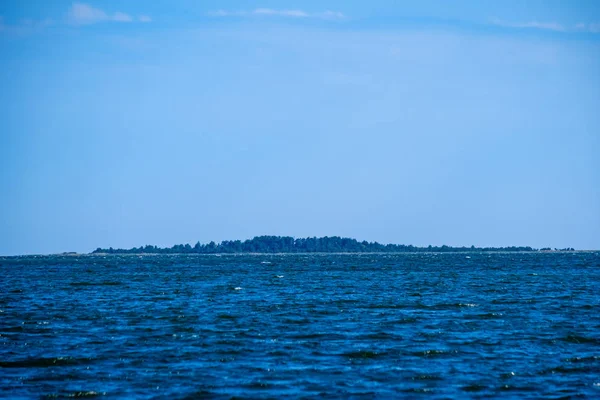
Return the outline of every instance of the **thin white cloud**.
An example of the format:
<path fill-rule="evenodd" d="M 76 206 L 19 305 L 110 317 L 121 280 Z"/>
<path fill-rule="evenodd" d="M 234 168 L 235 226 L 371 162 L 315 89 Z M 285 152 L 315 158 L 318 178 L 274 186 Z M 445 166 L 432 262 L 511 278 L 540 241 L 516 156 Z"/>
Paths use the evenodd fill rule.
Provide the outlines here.
<path fill-rule="evenodd" d="M 523 23 L 513 23 L 495 19 L 491 23 L 498 26 L 509 28 L 528 29 L 550 30 L 551 31 L 563 32 L 567 29 L 562 25 L 558 23 L 552 22 L 545 22 L 531 21 Z"/>
<path fill-rule="evenodd" d="M 121 12 L 118 12 L 114 13 L 112 20 L 118 22 L 132 22 L 133 20 L 130 15 Z"/>
<path fill-rule="evenodd" d="M 600 33 L 600 23 L 593 23 L 589 24 L 583 23 L 578 23 L 572 26 L 565 25 L 555 22 L 545 22 L 533 21 L 521 23 L 513 23 L 495 19 L 493 19 L 491 24 L 507 28 L 526 29 L 533 29 L 560 32 L 577 32 Z"/>
<path fill-rule="evenodd" d="M 55 21 L 51 19 L 38 20 L 28 19 L 21 19 L 16 23 L 12 24 L 8 24 L 4 23 L 3 17 L 0 15 L 0 31 L 9 34 L 27 34 L 40 31 L 51 26 L 55 25 Z"/>
<path fill-rule="evenodd" d="M 546 30 L 557 31 L 561 32 L 566 30 L 566 28 L 562 25 L 558 23 L 549 22 L 551 23 L 544 22 L 530 21 L 532 22 L 525 23 L 517 26 L 517 27 L 524 28 L 530 28 Z"/>
<path fill-rule="evenodd" d="M 575 25 L 575 30 L 593 33 L 600 33 L 600 23 L 592 23 L 588 24 L 584 23 L 579 23 Z"/>
<path fill-rule="evenodd" d="M 346 16 L 342 13 L 337 11 L 333 11 L 327 10 L 327 11 L 317 14 L 318 17 L 325 19 L 342 19 Z"/>
<path fill-rule="evenodd" d="M 309 14 L 301 10 L 278 10 L 266 8 L 257 8 L 252 13 L 256 15 L 262 15 L 281 16 L 288 17 L 305 18 L 310 16 Z"/>
<path fill-rule="evenodd" d="M 123 12 L 118 11 L 111 14 L 85 3 L 74 2 L 68 12 L 68 19 L 70 23 L 77 25 L 86 25 L 104 22 L 133 22 L 134 18 Z M 138 20 L 141 22 L 150 22 L 151 18 L 147 16 L 141 16 Z"/>
<path fill-rule="evenodd" d="M 27 28 L 36 29 L 41 29 L 49 27 L 55 25 L 55 21 L 49 18 L 42 20 L 24 19 L 20 21 L 20 26 Z"/>
<path fill-rule="evenodd" d="M 234 16 L 237 14 L 234 12 L 222 10 L 217 10 L 215 11 L 211 11 L 207 13 L 208 16 L 215 17 L 223 17 Z"/>
<path fill-rule="evenodd" d="M 209 12 L 208 15 L 212 17 L 238 17 L 261 16 L 279 17 L 298 18 L 336 19 L 341 19 L 346 18 L 344 14 L 338 11 L 332 11 L 328 10 L 323 12 L 311 13 L 297 9 L 283 9 L 285 10 L 266 8 L 258 8 L 251 11 L 241 11 L 219 10 Z"/>
<path fill-rule="evenodd" d="M 73 3 L 68 13 L 69 19 L 71 23 L 78 24 L 91 24 L 95 23 L 109 20 L 109 16 L 103 11 L 99 9 L 93 8 L 92 6 L 82 3 Z"/>

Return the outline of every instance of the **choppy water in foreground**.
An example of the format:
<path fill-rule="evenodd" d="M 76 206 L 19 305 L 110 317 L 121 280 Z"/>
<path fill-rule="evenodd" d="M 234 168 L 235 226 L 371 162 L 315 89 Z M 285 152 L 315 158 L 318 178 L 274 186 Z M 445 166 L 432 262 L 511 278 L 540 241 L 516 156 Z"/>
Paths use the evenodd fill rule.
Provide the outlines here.
<path fill-rule="evenodd" d="M 529 254 L 474 254 L 166 256 L 113 256 L 0 258 L 0 398 L 86 396 L 153 398 L 278 398 L 287 397 L 359 398 L 422 397 L 447 398 L 491 396 L 521 398 L 600 397 L 600 253 Z"/>

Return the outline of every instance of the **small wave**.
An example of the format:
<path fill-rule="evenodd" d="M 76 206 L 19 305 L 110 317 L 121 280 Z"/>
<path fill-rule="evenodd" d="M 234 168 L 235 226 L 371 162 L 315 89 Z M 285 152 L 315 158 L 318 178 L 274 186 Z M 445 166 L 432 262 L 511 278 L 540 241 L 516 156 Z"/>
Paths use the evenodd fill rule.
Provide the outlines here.
<path fill-rule="evenodd" d="M 600 374 L 600 366 L 596 365 L 582 364 L 576 364 L 576 366 L 568 366 L 562 365 L 555 367 L 546 369 L 539 372 L 539 375 L 544 375 L 560 373 L 563 374 Z"/>
<path fill-rule="evenodd" d="M 480 305 L 473 303 L 441 303 L 430 305 L 419 303 L 413 307 L 417 309 L 432 310 L 450 310 L 458 308 L 471 307 L 477 307 Z"/>
<path fill-rule="evenodd" d="M 393 324 L 411 324 L 415 323 L 419 321 L 419 319 L 414 317 L 408 317 L 404 318 L 398 319 L 390 322 Z"/>
<path fill-rule="evenodd" d="M 328 333 L 309 333 L 305 334 L 295 334 L 287 336 L 285 338 L 301 340 L 312 339 L 325 339 L 325 338 L 330 340 L 337 339 L 346 339 L 346 336 L 340 334 Z"/>
<path fill-rule="evenodd" d="M 6 327 L 1 329 L 2 332 L 21 332 L 24 330 L 24 326 L 22 325 L 16 325 L 18 326 Z"/>
<path fill-rule="evenodd" d="M 172 301 L 173 299 L 172 297 L 164 296 L 157 296 L 152 298 L 152 301 Z"/>
<path fill-rule="evenodd" d="M 522 302 L 522 301 L 511 299 L 495 299 L 490 302 L 493 304 L 504 304 L 502 305 L 511 304 L 521 304 Z"/>
<path fill-rule="evenodd" d="M 407 353 L 410 355 L 420 357 L 439 357 L 456 354 L 459 352 L 455 350 L 437 350 L 434 349 L 430 350 L 426 350 Z"/>
<path fill-rule="evenodd" d="M 79 391 L 81 392 L 77 392 L 66 394 L 50 394 L 43 397 L 47 398 L 78 398 L 93 397 L 106 396 L 107 392 L 85 391 Z"/>
<path fill-rule="evenodd" d="M 240 345 L 241 340 L 231 339 L 219 339 L 211 343 L 220 346 L 228 346 L 239 347 Z"/>
<path fill-rule="evenodd" d="M 322 315 L 335 315 L 339 314 L 339 311 L 335 310 L 319 309 L 312 309 L 309 311 L 313 314 Z"/>
<path fill-rule="evenodd" d="M 600 344 L 600 339 L 596 338 L 592 338 L 583 336 L 575 335 L 569 335 L 561 339 L 563 340 L 563 341 L 571 343 L 584 344 L 592 343 L 596 344 Z"/>
<path fill-rule="evenodd" d="M 253 350 L 246 348 L 231 348 L 227 349 L 217 349 L 216 352 L 220 355 L 229 355 L 233 356 L 252 353 L 254 351 Z"/>
<path fill-rule="evenodd" d="M 286 324 L 298 324 L 303 325 L 307 324 L 311 322 L 309 319 L 305 318 L 287 318 L 282 321 Z"/>
<path fill-rule="evenodd" d="M 575 357 L 567 358 L 563 361 L 568 362 L 574 363 L 585 362 L 594 362 L 600 360 L 600 356 L 589 356 L 585 357 Z"/>
<path fill-rule="evenodd" d="M 482 385 L 476 384 L 470 384 L 472 385 L 463 386 L 461 389 L 466 392 L 478 392 L 487 389 L 487 387 Z"/>
<path fill-rule="evenodd" d="M 251 389 L 266 389 L 270 387 L 271 385 L 268 383 L 260 381 L 254 381 L 249 383 L 247 383 L 246 385 L 242 385 L 246 388 Z"/>
<path fill-rule="evenodd" d="M 123 284 L 122 282 L 116 281 L 105 281 L 100 283 L 92 282 L 72 282 L 68 284 L 71 286 L 80 287 L 87 286 L 118 286 Z"/>
<path fill-rule="evenodd" d="M 380 340 L 384 340 L 399 339 L 400 337 L 395 335 L 384 332 L 379 332 L 375 333 L 372 333 L 360 336 L 357 338 L 362 339 Z"/>
<path fill-rule="evenodd" d="M 30 384 L 37 384 L 38 382 L 42 382 L 46 383 L 50 381 L 59 382 L 73 381 L 81 379 L 82 375 L 75 373 L 56 373 L 55 372 L 48 374 L 38 374 L 30 376 L 23 380 Z M 67 371 L 74 369 L 66 369 Z"/>
<path fill-rule="evenodd" d="M 435 381 L 442 380 L 445 378 L 436 375 L 422 374 L 420 375 L 419 375 L 412 377 L 412 380 L 423 381 Z"/>
<path fill-rule="evenodd" d="M 348 358 L 353 359 L 372 359 L 382 357 L 388 354 L 384 352 L 371 351 L 367 350 L 359 350 L 361 351 L 356 351 L 344 353 L 342 355 Z"/>
<path fill-rule="evenodd" d="M 208 390 L 206 390 L 202 389 L 202 390 L 197 391 L 182 398 L 182 400 L 206 399 L 216 398 L 218 398 L 218 397 L 215 393 Z"/>
<path fill-rule="evenodd" d="M 404 307 L 394 304 L 368 304 L 363 307 L 363 308 L 368 309 L 393 309 L 404 308 Z M 358 303 L 358 301 L 356 300 L 342 300 L 337 302 L 343 302 Z"/>
<path fill-rule="evenodd" d="M 238 316 L 229 314 L 220 314 L 216 316 L 217 319 L 221 319 L 232 320 L 238 319 Z"/>
<path fill-rule="evenodd" d="M 517 392 L 521 391 L 526 392 L 534 392 L 539 390 L 539 388 L 532 386 L 517 386 L 505 384 L 505 385 L 500 386 L 499 390 L 506 391 L 513 391 Z"/>
<path fill-rule="evenodd" d="M 275 350 L 267 353 L 267 355 L 275 357 L 279 356 L 283 356 L 287 357 L 291 354 L 290 353 L 280 350 Z"/>
<path fill-rule="evenodd" d="M 469 314 L 468 318 L 479 319 L 493 319 L 498 318 L 503 316 L 503 314 L 502 313 L 490 312 L 491 313 L 486 313 L 470 315 Z"/>
<path fill-rule="evenodd" d="M 406 388 L 408 389 L 403 389 L 402 392 L 409 393 L 430 393 L 434 390 L 430 388 Z"/>
<path fill-rule="evenodd" d="M 12 361 L 0 361 L 0 368 L 32 368 L 64 366 L 68 366 L 84 364 L 88 363 L 93 360 L 89 358 L 78 359 L 76 358 L 64 357 L 58 357 L 54 358 L 39 358 L 22 360 Z"/>

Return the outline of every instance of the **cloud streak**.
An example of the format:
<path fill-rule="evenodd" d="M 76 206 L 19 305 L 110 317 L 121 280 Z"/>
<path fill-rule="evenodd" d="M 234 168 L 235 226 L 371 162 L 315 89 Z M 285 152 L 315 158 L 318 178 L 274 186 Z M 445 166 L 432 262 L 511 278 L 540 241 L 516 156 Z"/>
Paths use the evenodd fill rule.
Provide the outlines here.
<path fill-rule="evenodd" d="M 105 22 L 115 22 L 128 23 L 136 21 L 143 22 L 151 22 L 152 20 L 149 16 L 143 15 L 136 20 L 130 15 L 126 13 L 118 11 L 113 13 L 109 13 L 85 3 L 74 2 L 68 12 L 68 19 L 71 24 L 78 25 L 87 25 Z"/>
<path fill-rule="evenodd" d="M 15 34 L 27 34 L 37 32 L 52 26 L 56 24 L 54 20 L 48 18 L 43 20 L 22 19 L 15 24 L 6 24 L 0 15 L 0 33 Z"/>
<path fill-rule="evenodd" d="M 542 22 L 534 20 L 532 21 L 521 23 L 507 22 L 502 20 L 494 19 L 490 22 L 494 25 L 506 28 L 523 29 L 531 29 L 548 31 L 559 32 L 577 32 L 600 33 L 600 23 L 584 24 L 586 23 L 578 23 L 572 26 L 565 25 L 557 22 Z"/>
<path fill-rule="evenodd" d="M 587 24 L 583 23 L 579 23 L 575 25 L 575 30 L 580 31 L 582 31 L 594 33 L 600 33 L 600 23 L 595 23 Z"/>
<path fill-rule="evenodd" d="M 209 12 L 208 15 L 212 17 L 250 17 L 254 16 L 282 17 L 302 19 L 303 18 L 330 19 L 341 19 L 346 18 L 344 14 L 338 11 L 332 11 L 328 10 L 323 12 L 311 13 L 297 9 L 291 9 L 283 10 L 267 8 L 258 8 L 251 11 L 240 11 L 220 10 Z"/>
<path fill-rule="evenodd" d="M 309 14 L 301 10 L 277 10 L 266 8 L 259 8 L 251 12 L 255 15 L 281 16 L 286 17 L 306 18 L 310 16 Z"/>

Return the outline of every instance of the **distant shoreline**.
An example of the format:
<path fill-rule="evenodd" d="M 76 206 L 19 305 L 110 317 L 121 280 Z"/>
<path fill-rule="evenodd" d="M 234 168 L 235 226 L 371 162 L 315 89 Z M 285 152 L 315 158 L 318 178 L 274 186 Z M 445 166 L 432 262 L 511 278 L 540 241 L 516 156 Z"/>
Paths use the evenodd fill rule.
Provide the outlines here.
<path fill-rule="evenodd" d="M 251 252 L 229 253 L 80 253 L 70 255 L 72 256 L 168 256 L 166 255 L 176 256 L 267 256 L 300 255 L 389 255 L 412 254 L 486 254 L 512 253 L 531 254 L 579 253 L 599 252 L 600 250 L 561 250 L 543 251 L 539 250 L 523 251 L 497 250 L 491 251 L 464 250 L 466 251 L 417 251 L 395 252 L 297 252 L 263 253 Z M 66 254 L 58 253 L 48 255 L 60 256 L 58 255 L 69 256 Z"/>
<path fill-rule="evenodd" d="M 263 253 L 251 252 L 229 253 L 78 253 L 74 252 L 62 253 L 34 254 L 8 255 L 0 255 L 2 259 L 10 258 L 31 257 L 115 257 L 121 256 L 136 257 L 148 257 L 171 256 L 175 257 L 186 256 L 191 256 L 202 257 L 207 256 L 212 257 L 235 256 L 290 256 L 297 255 L 301 256 L 314 255 L 318 256 L 333 255 L 400 255 L 405 254 L 409 255 L 422 254 L 437 254 L 441 255 L 462 254 L 552 254 L 575 253 L 598 253 L 600 250 L 562 250 L 542 251 L 538 250 L 524 251 L 509 251 L 505 250 L 487 251 L 467 250 L 469 251 L 429 251 L 395 252 L 295 252 Z"/>
<path fill-rule="evenodd" d="M 240 254 L 252 254 L 256 253 L 267 254 L 304 254 L 325 253 L 329 254 L 342 253 L 357 254 L 374 253 L 378 254 L 387 253 L 447 253 L 470 252 L 521 252 L 544 251 L 574 251 L 575 249 L 571 247 L 561 249 L 548 247 L 537 249 L 527 246 L 482 247 L 468 246 L 455 247 L 446 245 L 438 246 L 419 246 L 399 244 L 382 244 L 377 242 L 359 241 L 353 238 L 335 236 L 296 238 L 289 236 L 258 236 L 244 241 L 238 240 L 225 240 L 218 243 L 213 241 L 203 244 L 198 241 L 195 245 L 185 244 L 179 244 L 163 248 L 152 245 L 147 245 L 128 249 L 116 248 L 97 248 L 91 254 Z"/>
<path fill-rule="evenodd" d="M 325 256 L 326 255 L 377 255 L 428 254 L 440 254 L 444 255 L 459 254 L 551 254 L 574 253 L 593 253 L 600 252 L 600 250 L 562 250 L 542 251 L 538 250 L 526 251 L 482 251 L 471 250 L 467 251 L 462 251 L 430 252 L 424 251 L 402 252 L 306 252 L 302 253 L 298 252 L 294 253 L 258 253 L 254 252 L 242 253 L 208 253 L 204 254 L 190 253 L 170 253 L 166 254 L 156 253 L 78 253 L 74 252 L 62 253 L 36 254 L 10 255 L 0 256 L 0 258 L 39 257 L 116 257 L 120 256 L 137 257 L 143 256 L 148 257 L 171 256 L 177 257 L 180 256 L 208 256 L 212 257 L 235 256 L 272 256 L 309 255 Z"/>
<path fill-rule="evenodd" d="M 527 246 L 483 247 L 467 246 L 420 246 L 397 244 L 383 244 L 376 242 L 361 241 L 351 238 L 335 236 L 296 238 L 289 236 L 268 236 L 264 235 L 245 240 L 225 240 L 217 243 L 213 241 L 203 244 L 198 242 L 193 246 L 189 244 L 179 244 L 163 248 L 152 245 L 146 245 L 129 249 L 115 248 L 98 248 L 90 253 L 65 252 L 50 254 L 29 254 L 4 256 L 0 255 L 1 258 L 12 257 L 34 257 L 53 256 L 74 257 L 97 256 L 176 256 L 207 255 L 218 256 L 237 255 L 241 256 L 298 255 L 361 255 L 429 254 L 512 253 L 534 253 L 538 254 L 549 253 L 571 253 L 578 252 L 582 253 L 595 252 L 600 250 L 577 250 L 571 247 L 561 248 L 535 248 Z"/>

